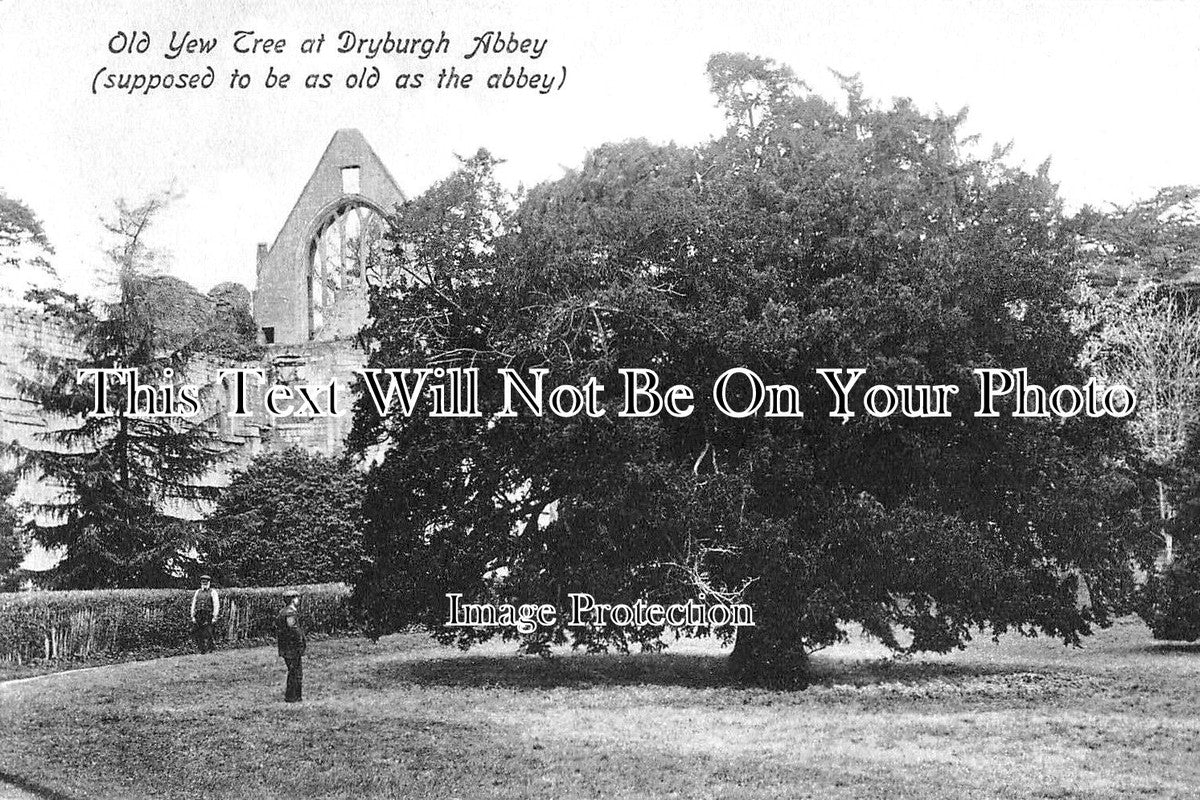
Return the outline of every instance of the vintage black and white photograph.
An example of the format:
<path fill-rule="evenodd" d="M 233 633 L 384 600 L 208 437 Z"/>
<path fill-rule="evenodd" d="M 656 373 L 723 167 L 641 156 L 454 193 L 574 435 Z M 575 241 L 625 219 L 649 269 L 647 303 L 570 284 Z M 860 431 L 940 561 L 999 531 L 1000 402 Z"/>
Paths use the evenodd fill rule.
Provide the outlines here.
<path fill-rule="evenodd" d="M 297 798 L 879 800 L 1200 798 L 1200 4 L 1162 0 L 808 2 L 241 0 L 0 0 L 0 800 Z"/>

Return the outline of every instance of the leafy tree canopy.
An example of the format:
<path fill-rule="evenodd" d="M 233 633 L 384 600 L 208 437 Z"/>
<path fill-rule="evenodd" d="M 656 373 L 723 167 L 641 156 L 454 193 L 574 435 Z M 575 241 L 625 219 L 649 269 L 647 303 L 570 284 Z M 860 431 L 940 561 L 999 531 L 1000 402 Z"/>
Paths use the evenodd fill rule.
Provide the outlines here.
<path fill-rule="evenodd" d="M 19 302 L 25 290 L 43 284 L 54 278 L 56 274 L 49 260 L 54 251 L 39 219 L 28 206 L 0 190 L 0 301 L 7 303 Z"/>
<path fill-rule="evenodd" d="M 17 483 L 15 474 L 11 472 L 0 472 L 0 590 L 11 590 L 10 579 L 21 564 L 28 552 L 28 543 L 22 521 L 17 511 L 9 502 L 16 488 Z"/>
<path fill-rule="evenodd" d="M 1141 531 L 1133 470 L 1119 457 L 1122 430 L 1097 419 L 1058 421 L 974 418 L 973 367 L 1023 365 L 1040 384 L 1080 383 L 1078 334 L 1072 328 L 1076 230 L 1065 218 L 1045 168 L 1034 174 L 964 152 L 960 115 L 926 114 L 904 99 L 883 107 L 868 101 L 850 78 L 842 105 L 813 94 L 784 66 L 740 55 L 717 55 L 708 63 L 712 87 L 730 122 L 723 137 L 693 148 L 636 141 L 600 146 L 566 176 L 510 198 L 493 179 L 494 158 L 481 151 L 448 178 L 400 208 L 389 233 L 393 286 L 372 291 L 372 324 L 364 330 L 373 366 L 475 366 L 491 377 L 498 367 L 547 368 L 554 384 L 600 379 L 613 400 L 604 417 L 495 419 L 500 382 L 484 380 L 483 419 L 383 418 L 360 402 L 353 445 L 381 457 L 367 479 L 367 569 L 357 597 L 378 631 L 419 622 L 443 640 L 469 644 L 496 629 L 445 629 L 447 591 L 468 599 L 566 603 L 566 592 L 586 591 L 607 602 L 743 599 L 755 608 L 757 627 L 739 631 L 732 665 L 744 678 L 802 684 L 808 653 L 844 637 L 844 623 L 855 621 L 896 649 L 945 651 L 980 630 L 1044 632 L 1072 643 L 1119 608 L 1128 588 L 1127 547 Z M 827 416 L 830 395 L 816 368 L 866 367 L 868 383 L 954 383 L 964 388 L 951 419 L 857 418 L 844 425 Z M 801 390 L 807 419 L 729 418 L 714 409 L 705 391 L 722 371 L 739 365 Z M 621 367 L 653 367 L 664 383 L 697 387 L 696 411 L 687 418 L 618 419 Z M 520 637 L 532 652 L 566 640 L 591 649 L 658 644 L 662 629 L 563 629 Z M 1081 576 L 1090 591 L 1090 606 L 1076 603 Z"/>
<path fill-rule="evenodd" d="M 211 313 L 204 332 L 197 343 L 197 349 L 209 354 L 234 361 L 251 361 L 261 357 L 264 348 L 257 342 L 257 326 L 251 312 L 251 293 L 239 283 L 225 282 L 211 288 L 207 296 L 211 304 Z"/>
<path fill-rule="evenodd" d="M 27 205 L 16 199 L 9 197 L 0 190 L 0 251 L 5 265 L 17 266 L 21 263 L 18 248 L 25 245 L 34 245 L 49 254 L 53 251 L 40 221 Z M 43 260 L 37 264 L 45 269 L 50 265 Z"/>
<path fill-rule="evenodd" d="M 293 448 L 282 452 L 260 454 L 245 468 L 235 472 L 229 485 L 221 491 L 215 510 L 205 523 L 206 533 L 199 548 L 204 567 L 227 585 L 251 585 L 268 586 L 349 581 L 360 571 L 362 556 L 362 473 L 338 459 Z"/>
<path fill-rule="evenodd" d="M 1149 198 L 1105 211 L 1088 207 L 1081 210 L 1075 219 L 1084 237 L 1082 260 L 1094 285 L 1106 287 L 1131 287 L 1147 282 L 1175 289 L 1195 290 L 1200 284 L 1200 210 L 1197 206 L 1200 188 L 1186 185 L 1163 188 Z"/>
<path fill-rule="evenodd" d="M 1200 505 L 1200 301 L 1200 223 L 1196 211 L 1197 187 L 1179 186 L 1159 190 L 1153 197 L 1102 214 L 1086 208 L 1077 217 L 1083 237 L 1083 260 L 1094 288 L 1088 295 L 1091 331 L 1085 356 L 1099 376 L 1139 388 L 1139 411 L 1127 427 L 1156 487 L 1157 527 L 1162 547 L 1151 553 L 1149 579 L 1142 591 L 1141 613 L 1157 637 L 1196 639 L 1200 634 L 1200 604 L 1196 590 L 1200 566 L 1200 541 L 1197 509 Z"/>

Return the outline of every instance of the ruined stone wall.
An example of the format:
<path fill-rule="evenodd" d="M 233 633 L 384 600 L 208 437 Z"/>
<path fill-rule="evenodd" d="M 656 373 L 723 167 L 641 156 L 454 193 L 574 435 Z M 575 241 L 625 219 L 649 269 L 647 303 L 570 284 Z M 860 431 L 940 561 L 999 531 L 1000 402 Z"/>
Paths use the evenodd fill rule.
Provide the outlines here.
<path fill-rule="evenodd" d="M 316 330 L 311 307 L 314 279 L 312 259 L 317 243 L 315 237 L 325 223 L 347 208 L 365 207 L 384 214 L 405 198 L 389 172 L 359 131 L 344 128 L 334 134 L 273 243 L 269 246 L 260 243 L 257 252 L 257 277 L 253 303 L 255 319 L 266 342 L 301 343 L 313 340 L 332 340 L 358 331 L 366 317 L 365 289 L 358 287 L 358 298 L 350 298 L 349 308 L 336 309 L 346 319 L 326 320 L 321 330 Z"/>
<path fill-rule="evenodd" d="M 341 453 L 352 423 L 354 370 L 365 364 L 365 355 L 348 336 L 359 329 L 367 317 L 366 290 L 368 260 L 363 257 L 368 239 L 365 226 L 371 214 L 382 215 L 405 199 L 396 182 L 359 131 L 346 129 L 336 131 L 273 244 L 258 246 L 256 288 L 253 295 L 254 316 L 267 352 L 253 364 L 232 364 L 207 357 L 194 358 L 176 381 L 200 386 L 204 420 L 229 448 L 231 457 L 204 480 L 216 485 L 226 483 L 231 472 L 262 452 L 280 451 L 293 446 L 330 455 Z M 82 357 L 83 349 L 61 322 L 36 311 L 0 306 L 0 445 L 39 446 L 38 433 L 75 424 L 69 419 L 53 419 L 19 389 L 22 376 L 34 377 L 26 356 L 34 349 L 62 359 Z M 272 416 L 263 408 L 262 393 L 271 385 L 335 385 L 339 416 Z M 248 417 L 228 416 L 233 397 L 231 379 L 221 380 L 221 370 L 236 366 L 258 369 L 264 373 L 262 384 L 251 387 Z M 43 502 L 62 491 L 43 480 L 28 478 L 19 486 L 17 500 Z M 199 517 L 206 510 L 170 508 L 167 513 Z M 332 258 L 326 246 L 330 237 L 338 239 Z M 11 455 L 0 466 L 11 467 Z"/>
<path fill-rule="evenodd" d="M 204 481 L 217 485 L 227 482 L 229 474 L 261 452 L 281 451 L 293 446 L 330 455 L 341 453 L 352 423 L 354 370 L 365 364 L 365 355 L 349 340 L 270 346 L 259 362 L 237 364 L 204 356 L 194 357 L 179 381 L 201 386 L 203 411 L 207 424 L 230 450 L 230 457 Z M 79 358 L 84 350 L 62 323 L 50 316 L 26 309 L 0 306 L 0 445 L 44 446 L 37 433 L 74 424 L 69 419 L 55 419 L 18 389 L 22 377 L 33 377 L 29 351 L 40 351 L 57 358 Z M 262 394 L 270 384 L 327 384 L 335 382 L 341 417 L 272 417 L 262 408 Z M 231 378 L 222 382 L 221 371 L 235 366 L 261 370 L 265 376 L 264 385 L 251 387 L 250 417 L 230 417 L 227 412 L 233 399 Z M 62 490 L 34 477 L 22 481 L 14 500 L 37 503 L 50 500 Z M 206 509 L 170 508 L 169 513 L 196 517 Z M 8 456 L 0 466 L 10 467 L 14 460 Z"/>
<path fill-rule="evenodd" d="M 188 382 L 206 385 L 206 407 L 216 411 L 212 421 L 222 438 L 243 450 L 243 461 L 260 452 L 280 451 L 294 446 L 328 455 L 341 453 L 352 423 L 354 398 L 350 390 L 355 378 L 354 370 L 365 365 L 365 354 L 349 340 L 270 345 L 259 363 L 234 365 L 205 359 L 194 360 L 189 369 Z M 302 384 L 310 386 L 335 386 L 335 404 L 341 416 L 313 416 L 309 415 L 271 416 L 262 403 L 266 389 L 273 385 L 294 387 Z M 236 389 L 233 376 L 220 377 L 221 370 L 235 366 L 261 370 L 265 377 L 261 383 L 248 382 L 249 417 L 230 417 Z M 298 411 L 307 411 L 306 405 L 298 401 L 290 405 Z M 320 400 L 321 410 L 327 410 L 323 393 L 314 393 Z"/>
<path fill-rule="evenodd" d="M 54 318 L 34 310 L 0 305 L 0 443 L 7 444 L 14 442 L 29 446 L 35 442 L 34 434 L 47 428 L 51 421 L 38 405 L 21 394 L 19 384 L 23 377 L 31 377 L 26 354 L 35 349 L 55 358 L 68 358 L 81 356 L 82 349 L 71 333 Z"/>

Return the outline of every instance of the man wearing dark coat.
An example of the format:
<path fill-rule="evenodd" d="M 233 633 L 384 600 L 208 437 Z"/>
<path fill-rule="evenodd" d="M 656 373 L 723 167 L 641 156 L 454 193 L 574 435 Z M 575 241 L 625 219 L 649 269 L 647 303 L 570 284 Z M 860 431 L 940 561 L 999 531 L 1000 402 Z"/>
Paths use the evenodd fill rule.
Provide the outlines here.
<path fill-rule="evenodd" d="M 287 669 L 285 696 L 285 702 L 300 702 L 302 698 L 302 665 L 301 661 L 306 645 L 305 634 L 299 618 L 299 593 L 290 592 L 284 596 L 288 603 L 277 615 L 276 627 L 278 650 L 280 656 L 284 659 Z"/>

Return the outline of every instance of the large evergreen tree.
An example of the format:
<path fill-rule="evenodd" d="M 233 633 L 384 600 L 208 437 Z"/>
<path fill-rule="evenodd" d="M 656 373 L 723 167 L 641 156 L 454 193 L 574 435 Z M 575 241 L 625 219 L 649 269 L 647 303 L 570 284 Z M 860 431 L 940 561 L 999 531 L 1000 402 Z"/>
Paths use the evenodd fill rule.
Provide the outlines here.
<path fill-rule="evenodd" d="M 169 583 L 182 555 L 194 543 L 194 526 L 179 518 L 217 492 L 205 479 L 225 453 L 201 418 L 143 417 L 144 401 L 128 407 L 123 385 L 109 385 L 106 399 L 109 415 L 88 414 L 94 408 L 94 381 L 81 377 L 79 370 L 106 368 L 137 368 L 140 383 L 151 385 L 181 380 L 192 349 L 166 324 L 179 309 L 161 304 L 162 281 L 155 271 L 157 254 L 147 245 L 146 234 L 166 200 L 156 196 L 136 206 L 119 201 L 113 218 L 105 222 L 116 243 L 108 253 L 112 278 L 112 298 L 106 302 L 91 302 L 61 291 L 33 291 L 30 296 L 76 336 L 82 355 L 68 359 L 35 350 L 28 355 L 35 375 L 22 381 L 22 390 L 51 414 L 52 423 L 33 446 L 21 448 L 22 471 L 42 483 L 53 495 L 30 510 L 36 518 L 32 533 L 44 547 L 65 551 L 54 575 L 57 586 L 76 588 L 151 586 Z"/>
<path fill-rule="evenodd" d="M 712 86 L 730 121 L 723 137 L 695 148 L 634 142 L 599 147 L 580 168 L 519 198 L 503 197 L 485 152 L 398 212 L 390 232 L 392 285 L 372 292 L 372 323 L 364 332 L 375 367 L 476 366 L 488 377 L 499 367 L 548 369 L 553 384 L 599 379 L 610 390 L 606 416 L 496 418 L 499 382 L 485 379 L 482 418 L 379 417 L 360 401 L 353 446 L 383 456 L 369 474 L 365 510 L 370 568 L 358 588 L 359 601 L 379 631 L 419 623 L 443 639 L 466 643 L 492 635 L 495 629 L 445 629 L 447 591 L 468 599 L 565 603 L 566 592 L 587 591 L 608 602 L 744 599 L 755 607 L 759 627 L 738 632 L 732 665 L 746 679 L 802 684 L 809 653 L 838 640 L 853 621 L 896 649 L 945 651 L 980 631 L 1040 631 L 1074 642 L 1119 609 L 1129 587 L 1128 554 L 1141 529 L 1133 470 L 1121 457 L 1122 428 L 1105 420 L 975 419 L 972 368 L 1025 367 L 1042 384 L 1080 383 L 1079 338 L 1071 326 L 1075 238 L 1044 169 L 1034 175 L 963 151 L 960 115 L 924 115 L 907 100 L 877 107 L 848 79 L 845 110 L 812 93 L 783 66 L 743 56 L 717 56 L 708 64 Z M 952 383 L 963 387 L 951 419 L 830 419 L 829 391 L 815 370 L 826 367 L 866 367 L 867 383 Z M 806 419 L 723 416 L 705 395 L 715 378 L 730 367 L 750 367 L 767 382 L 798 385 Z M 664 384 L 697 387 L 696 411 L 686 418 L 618 419 L 621 367 L 653 367 Z M 563 629 L 520 637 L 534 652 L 568 639 L 590 648 L 658 643 L 660 629 Z M 1081 577 L 1091 604 L 1078 603 Z"/>

